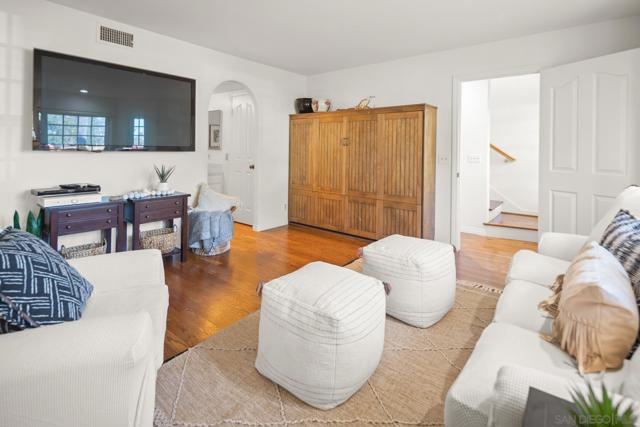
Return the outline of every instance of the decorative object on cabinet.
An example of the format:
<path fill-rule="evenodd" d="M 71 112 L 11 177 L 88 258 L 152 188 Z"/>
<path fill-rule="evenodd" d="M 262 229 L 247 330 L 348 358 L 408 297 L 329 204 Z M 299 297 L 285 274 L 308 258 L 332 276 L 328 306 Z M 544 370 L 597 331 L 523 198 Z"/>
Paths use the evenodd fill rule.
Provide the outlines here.
<path fill-rule="evenodd" d="M 423 104 L 405 106 L 359 110 L 351 109 L 331 112 L 290 116 L 289 215 L 289 221 L 318 227 L 371 239 L 378 239 L 393 234 L 434 239 L 436 107 Z"/>
<path fill-rule="evenodd" d="M 25 226 L 25 230 L 29 233 L 35 236 L 40 238 L 42 235 L 42 229 L 44 221 L 44 210 L 40 209 L 38 216 L 36 217 L 32 211 L 28 211 L 27 221 Z M 19 230 L 21 229 L 20 224 L 20 216 L 18 211 L 16 209 L 13 216 L 13 228 Z"/>
<path fill-rule="evenodd" d="M 364 98 L 358 102 L 358 103 L 355 107 L 356 110 L 363 110 L 372 108 L 374 106 L 370 106 L 371 103 L 374 98 L 375 100 L 375 96 L 370 96 L 366 98 Z"/>
<path fill-rule="evenodd" d="M 313 99 L 312 103 L 312 107 L 314 112 L 327 112 L 330 110 L 331 106 L 331 101 L 328 99 Z"/>
<path fill-rule="evenodd" d="M 161 221 L 168 221 L 170 229 L 173 227 L 175 219 L 181 219 L 180 234 L 180 247 L 162 255 L 169 256 L 179 254 L 182 262 L 186 261 L 186 255 L 188 244 L 188 200 L 190 194 L 175 192 L 174 194 L 162 197 L 154 198 L 148 198 L 128 199 L 125 204 L 124 215 L 126 222 L 132 223 L 132 249 L 136 250 L 141 248 L 141 234 L 140 225 L 147 223 Z"/>
<path fill-rule="evenodd" d="M 295 110 L 297 114 L 303 114 L 312 113 L 313 111 L 312 102 L 312 98 L 297 98 L 295 101 Z"/>
<path fill-rule="evenodd" d="M 49 207 L 44 209 L 44 224 L 42 233 L 43 239 L 48 240 L 50 246 L 57 250 L 59 236 L 95 231 L 102 231 L 107 244 L 106 252 L 111 252 L 111 230 L 116 228 L 116 252 L 126 251 L 126 226 L 124 220 L 124 210 L 122 201 L 110 201 L 105 199 L 104 201 L 97 203 Z"/>
<path fill-rule="evenodd" d="M 170 167 L 163 165 L 159 168 L 155 165 L 154 166 L 155 172 L 159 180 L 159 182 L 156 187 L 156 190 L 162 192 L 170 190 L 169 189 L 168 179 L 171 177 L 175 170 L 175 166 L 170 166 Z"/>

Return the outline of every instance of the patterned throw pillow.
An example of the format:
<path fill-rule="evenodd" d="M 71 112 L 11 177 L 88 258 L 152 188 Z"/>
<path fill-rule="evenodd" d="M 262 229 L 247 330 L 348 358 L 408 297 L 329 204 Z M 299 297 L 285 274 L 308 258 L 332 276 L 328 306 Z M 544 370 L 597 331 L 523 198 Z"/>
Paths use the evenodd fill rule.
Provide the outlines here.
<path fill-rule="evenodd" d="M 53 324 L 79 319 L 94 287 L 63 259 L 61 255 L 42 240 L 28 233 L 12 229 L 7 229 L 0 233 L 0 334 L 30 327 Z"/>
<path fill-rule="evenodd" d="M 601 240 L 601 245 L 614 255 L 623 266 L 628 275 L 637 300 L 640 304 L 640 220 L 636 219 L 628 210 L 620 210 L 606 229 Z"/>

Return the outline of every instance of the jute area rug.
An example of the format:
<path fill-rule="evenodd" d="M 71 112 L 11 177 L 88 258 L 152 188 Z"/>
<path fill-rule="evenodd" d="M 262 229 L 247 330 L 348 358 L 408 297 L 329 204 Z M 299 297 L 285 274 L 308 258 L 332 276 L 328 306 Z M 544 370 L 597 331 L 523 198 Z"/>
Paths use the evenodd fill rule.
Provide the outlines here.
<path fill-rule="evenodd" d="M 329 424 L 357 426 L 388 425 L 414 425 L 437 426 L 443 425 L 444 401 L 447 391 L 466 362 L 480 334 L 492 319 L 500 291 L 478 284 L 458 280 L 455 306 L 440 322 L 427 329 L 413 328 L 387 316 L 385 346 L 381 362 L 373 376 L 350 400 L 330 411 L 317 410 L 300 401 L 284 389 L 261 376 L 254 367 L 258 337 L 259 312 L 253 313 L 165 364 L 158 373 L 156 400 L 155 427 L 179 426 L 192 427 L 223 426 L 317 426 Z"/>

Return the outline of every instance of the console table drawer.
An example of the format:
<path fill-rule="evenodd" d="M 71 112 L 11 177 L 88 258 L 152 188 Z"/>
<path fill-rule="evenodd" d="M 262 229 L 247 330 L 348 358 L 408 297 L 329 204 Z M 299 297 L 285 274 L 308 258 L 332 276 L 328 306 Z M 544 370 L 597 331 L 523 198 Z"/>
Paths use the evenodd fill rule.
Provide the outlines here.
<path fill-rule="evenodd" d="M 152 222 L 172 218 L 177 218 L 182 216 L 182 209 L 180 206 L 174 207 L 169 206 L 161 209 L 153 210 L 149 209 L 146 212 L 142 210 L 139 214 L 139 219 L 140 223 Z"/>
<path fill-rule="evenodd" d="M 180 198 L 168 198 L 170 199 L 156 200 L 152 200 L 139 203 L 138 209 L 141 213 L 153 211 L 158 211 L 163 210 L 170 211 L 171 209 L 176 210 L 181 210 L 184 201 Z"/>
<path fill-rule="evenodd" d="M 59 222 L 60 224 L 81 221 L 92 220 L 111 219 L 114 224 L 118 214 L 116 207 L 111 206 L 109 207 L 98 207 L 83 209 L 61 209 L 58 214 Z"/>
<path fill-rule="evenodd" d="M 60 223 L 58 229 L 58 235 L 64 235 L 98 230 L 103 229 L 109 229 L 117 226 L 117 216 L 112 218 L 102 219 L 81 220 L 67 223 Z"/>

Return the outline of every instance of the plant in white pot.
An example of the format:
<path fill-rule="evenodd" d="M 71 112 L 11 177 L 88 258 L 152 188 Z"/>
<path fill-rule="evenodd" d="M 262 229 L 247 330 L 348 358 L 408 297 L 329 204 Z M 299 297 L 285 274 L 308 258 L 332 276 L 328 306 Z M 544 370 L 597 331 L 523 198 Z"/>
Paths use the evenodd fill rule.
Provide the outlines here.
<path fill-rule="evenodd" d="M 159 180 L 159 182 L 156 187 L 156 191 L 169 191 L 169 186 L 168 181 L 171 176 L 175 170 L 175 166 L 170 167 L 163 165 L 159 168 L 158 166 L 154 165 L 155 172 Z"/>

